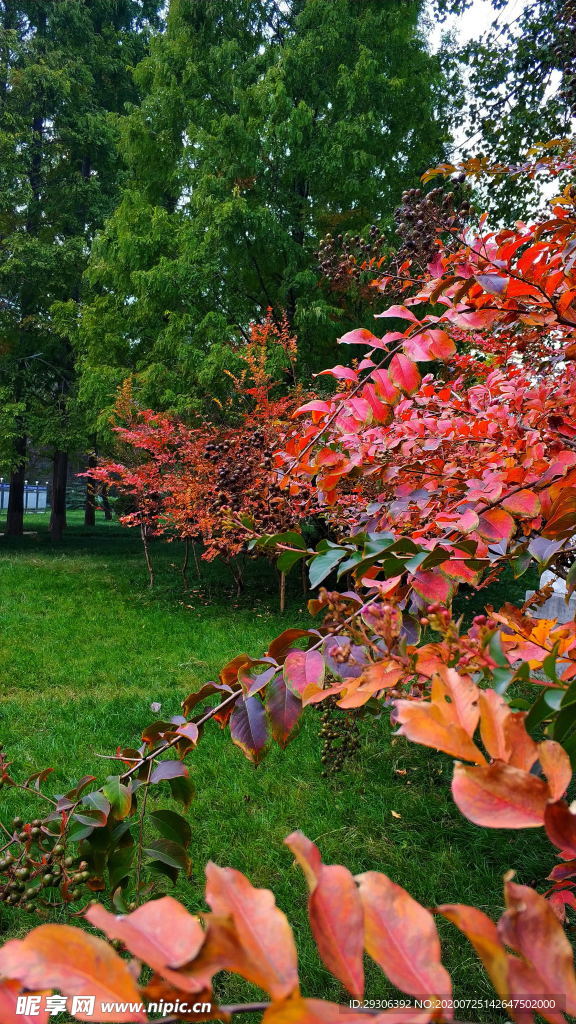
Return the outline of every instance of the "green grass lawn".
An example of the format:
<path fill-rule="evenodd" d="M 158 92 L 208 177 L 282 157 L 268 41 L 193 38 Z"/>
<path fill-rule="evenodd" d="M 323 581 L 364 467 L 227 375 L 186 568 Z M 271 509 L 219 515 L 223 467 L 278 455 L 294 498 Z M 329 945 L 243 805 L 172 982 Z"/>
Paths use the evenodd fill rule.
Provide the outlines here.
<path fill-rule="evenodd" d="M 74 512 L 62 546 L 51 545 L 44 516 L 27 520 L 32 533 L 17 541 L 0 537 L 0 735 L 18 774 L 53 766 L 52 793 L 90 772 L 103 780 L 113 764 L 96 756 L 137 742 L 142 728 L 152 720 L 151 701 L 162 703 L 162 717 L 177 713 L 183 697 L 216 674 L 225 661 L 243 650 L 256 655 L 286 626 L 309 622 L 298 579 L 290 579 L 286 614 L 278 614 L 274 570 L 262 561 L 249 565 L 246 592 L 237 599 L 225 568 L 203 565 L 201 581 L 191 573 L 190 588 L 184 589 L 177 567 L 182 553 L 177 544 L 154 544 L 158 586 L 149 591 L 137 536 L 111 522 L 87 531 Z M 304 883 L 281 840 L 297 826 L 319 844 L 326 861 L 346 864 L 355 872 L 371 869 L 384 871 L 426 905 L 450 901 L 471 902 L 492 915 L 501 911 L 502 874 L 516 867 L 518 880 L 541 887 L 555 859 L 551 847 L 539 831 L 508 832 L 479 829 L 462 818 L 450 798 L 451 759 L 393 738 L 386 717 L 361 724 L 362 746 L 354 766 L 330 780 L 320 778 L 319 714 L 310 708 L 299 736 L 284 753 L 276 747 L 258 768 L 253 767 L 214 724 L 188 762 L 198 795 L 189 811 L 194 869 L 191 880 L 178 883 L 176 894 L 192 909 L 202 908 L 202 865 L 209 859 L 244 870 L 256 885 L 272 887 L 297 932 L 304 994 L 347 999 L 320 964 L 306 924 Z M 461 997 L 492 996 L 471 948 L 452 926 L 439 922 L 447 964 Z M 0 906 L 1 937 L 26 931 L 37 919 Z M 17 812 L 31 816 L 30 798 L 4 789 L 1 794 L 0 817 L 7 821 Z M 376 999 L 390 994 L 390 988 L 376 969 L 369 972 L 369 995 Z M 226 982 L 225 998 L 241 998 L 248 990 L 240 980 Z M 505 1020 L 505 1013 L 467 1011 L 466 1020 Z M 504 599 L 514 599 L 526 588 L 523 580 L 516 595 L 511 584 L 502 585 Z M 160 806 L 170 806 L 167 787 Z"/>

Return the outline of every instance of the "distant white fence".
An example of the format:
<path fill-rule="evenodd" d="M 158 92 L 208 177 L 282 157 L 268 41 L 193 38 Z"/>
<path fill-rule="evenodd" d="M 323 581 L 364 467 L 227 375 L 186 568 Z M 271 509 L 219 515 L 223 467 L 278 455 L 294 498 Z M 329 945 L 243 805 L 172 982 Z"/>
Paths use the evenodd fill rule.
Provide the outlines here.
<path fill-rule="evenodd" d="M 30 513 L 39 512 L 44 512 L 47 507 L 48 484 L 36 481 L 33 485 L 26 480 L 24 490 L 24 506 L 26 511 Z M 7 510 L 8 506 L 10 488 L 9 483 L 0 478 L 0 512 Z"/>

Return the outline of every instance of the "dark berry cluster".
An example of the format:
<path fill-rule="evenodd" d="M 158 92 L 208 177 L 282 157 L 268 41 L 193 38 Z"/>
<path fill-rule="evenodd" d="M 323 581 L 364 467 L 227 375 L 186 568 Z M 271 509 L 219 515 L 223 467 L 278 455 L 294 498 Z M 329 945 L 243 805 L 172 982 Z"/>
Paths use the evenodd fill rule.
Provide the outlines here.
<path fill-rule="evenodd" d="M 342 770 L 349 761 L 356 754 L 360 747 L 360 736 L 357 718 L 354 713 L 341 710 L 337 707 L 335 698 L 327 698 L 322 704 L 320 734 L 322 738 L 322 777 L 327 777 Z"/>
<path fill-rule="evenodd" d="M 318 253 L 319 267 L 324 279 L 334 291 L 348 290 L 352 282 L 368 297 L 370 283 L 382 262 L 391 252 L 391 247 L 383 232 L 377 225 L 372 224 L 367 238 L 349 233 L 334 235 L 329 233 L 321 241 Z"/>
<path fill-rule="evenodd" d="M 395 212 L 396 233 L 402 240 L 401 247 L 396 256 L 400 264 L 408 259 L 417 264 L 418 268 L 423 271 L 434 258 L 438 251 L 436 241 L 439 236 L 448 231 L 460 230 L 471 211 L 470 203 L 453 191 L 447 192 L 440 186 L 426 193 L 419 188 L 413 188 L 402 193 L 402 203 Z M 457 186 L 461 185 L 465 178 L 462 174 L 457 180 Z"/>
<path fill-rule="evenodd" d="M 68 903 L 81 899 L 82 888 L 90 879 L 89 864 L 79 857 L 67 854 L 64 842 L 50 833 L 41 819 L 35 819 L 25 824 L 22 818 L 16 817 L 13 821 L 13 842 L 5 848 L 0 860 L 0 901 L 29 912 L 45 913 L 45 909 L 55 905 L 54 890 L 59 890 L 60 902 Z"/>

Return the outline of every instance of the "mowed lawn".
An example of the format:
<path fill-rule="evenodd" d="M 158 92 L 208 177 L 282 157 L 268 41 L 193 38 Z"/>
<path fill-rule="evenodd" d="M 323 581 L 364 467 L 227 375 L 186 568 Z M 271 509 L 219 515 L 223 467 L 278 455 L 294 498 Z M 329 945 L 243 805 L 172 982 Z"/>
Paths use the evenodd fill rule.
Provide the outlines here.
<path fill-rule="evenodd" d="M 86 530 L 75 513 L 62 546 L 51 545 L 44 517 L 27 521 L 32 534 L 14 542 L 0 536 L 0 737 L 18 774 L 50 766 L 55 770 L 46 791 L 57 793 L 88 772 L 103 781 L 116 764 L 97 755 L 113 753 L 117 745 L 136 745 L 142 728 L 155 718 L 149 704 L 161 702 L 163 717 L 179 712 L 182 697 L 216 675 L 221 664 L 241 651 L 257 655 L 282 628 L 309 622 L 298 578 L 290 579 L 286 613 L 278 615 L 275 571 L 262 561 L 249 565 L 247 591 L 238 599 L 225 568 L 203 566 L 200 582 L 191 567 L 189 589 L 185 589 L 177 569 L 182 553 L 178 545 L 155 543 L 152 553 L 158 570 L 157 588 L 149 592 L 137 536 L 110 522 Z M 301 732 L 284 753 L 277 748 L 255 769 L 216 725 L 207 729 L 197 751 L 187 759 L 198 794 L 187 814 L 192 828 L 193 877 L 178 884 L 176 893 L 192 910 L 202 909 L 203 865 L 209 859 L 241 869 L 258 885 L 272 888 L 298 934 L 303 991 L 309 995 L 348 999 L 319 963 L 306 923 L 304 882 L 281 840 L 297 827 L 318 843 L 326 861 L 346 864 L 354 872 L 383 870 L 428 907 L 441 902 L 471 902 L 492 915 L 501 912 L 503 872 L 515 867 L 518 880 L 543 889 L 555 855 L 540 831 L 511 832 L 479 829 L 461 817 L 450 797 L 451 759 L 393 737 L 386 715 L 361 723 L 362 747 L 352 766 L 330 780 L 321 777 L 318 711 L 309 708 Z M 451 925 L 439 922 L 446 963 L 455 981 L 458 997 L 492 997 L 472 949 Z M 32 799 L 4 788 L 0 795 L 0 817 L 8 822 L 16 812 L 32 818 Z M 23 933 L 39 919 L 0 906 L 1 937 Z M 369 995 L 377 1000 L 394 994 L 377 969 L 368 970 Z M 220 987 L 225 999 L 243 998 L 250 988 L 234 978 Z M 505 1020 L 501 1012 L 488 1009 L 457 1014 L 462 1020 Z M 167 788 L 158 787 L 157 806 L 172 806 Z"/>

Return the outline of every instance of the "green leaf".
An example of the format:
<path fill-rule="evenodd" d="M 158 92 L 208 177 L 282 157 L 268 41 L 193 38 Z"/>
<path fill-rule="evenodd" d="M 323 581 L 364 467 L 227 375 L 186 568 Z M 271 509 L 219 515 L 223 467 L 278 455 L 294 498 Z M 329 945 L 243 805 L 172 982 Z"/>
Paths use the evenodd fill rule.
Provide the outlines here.
<path fill-rule="evenodd" d="M 151 813 L 148 818 L 156 827 L 162 836 L 178 843 L 187 848 L 192 840 L 192 832 L 189 824 L 184 817 L 176 812 L 166 809 L 161 809 Z"/>
<path fill-rule="evenodd" d="M 94 809 L 87 809 L 81 808 L 72 815 L 73 820 L 94 828 L 104 827 L 107 823 L 107 819 L 101 811 Z"/>
<path fill-rule="evenodd" d="M 305 550 L 300 552 L 286 551 L 282 552 L 276 563 L 278 571 L 287 573 L 297 562 L 306 557 L 307 552 Z"/>
<path fill-rule="evenodd" d="M 567 575 L 566 580 L 567 589 L 569 593 L 576 588 L 576 559 L 571 566 Z"/>
<path fill-rule="evenodd" d="M 356 568 L 364 560 L 362 554 L 359 552 L 355 552 L 341 564 L 338 570 L 337 577 L 339 579 L 346 573 Z"/>
<path fill-rule="evenodd" d="M 518 578 L 526 573 L 533 561 L 531 554 L 527 550 L 514 556 L 511 560 L 511 564 L 514 577 Z"/>
<path fill-rule="evenodd" d="M 181 844 L 167 839 L 161 839 L 150 842 L 143 849 L 143 853 L 150 861 L 157 861 L 169 867 L 179 870 L 183 870 L 186 875 L 190 874 L 191 862 L 185 849 Z"/>
<path fill-rule="evenodd" d="M 120 820 L 126 818 L 130 813 L 132 806 L 132 794 L 130 789 L 120 781 L 120 776 L 110 776 L 102 789 L 103 794 L 108 800 L 115 817 Z"/>
<path fill-rule="evenodd" d="M 195 796 L 195 787 L 189 775 L 168 780 L 172 796 L 176 801 L 182 804 L 187 810 Z"/>
<path fill-rule="evenodd" d="M 117 914 L 124 915 L 130 912 L 125 899 L 122 887 L 118 886 L 112 893 L 112 904 Z"/>
<path fill-rule="evenodd" d="M 116 889 L 125 885 L 129 879 L 133 861 L 135 848 L 133 843 L 114 850 L 109 856 L 108 861 L 108 868 L 110 885 L 111 889 Z"/>
<path fill-rule="evenodd" d="M 565 741 L 576 728 L 576 702 L 572 702 L 565 707 L 563 703 L 561 708 L 553 722 L 551 728 L 552 737 L 556 740 L 564 745 Z"/>
<path fill-rule="evenodd" d="M 411 572 L 416 572 L 422 565 L 426 560 L 428 556 L 428 552 L 419 552 L 410 558 L 405 564 L 405 568 Z"/>
<path fill-rule="evenodd" d="M 68 840 L 72 843 L 77 843 L 91 835 L 95 827 L 77 822 L 68 829 Z"/>
<path fill-rule="evenodd" d="M 553 688 L 545 690 L 543 695 L 545 704 L 553 711 L 558 711 L 561 705 L 566 691 Z"/>
<path fill-rule="evenodd" d="M 515 672 L 509 668 L 508 669 L 497 667 L 492 672 L 493 687 L 496 692 L 500 694 L 504 694 L 515 677 Z"/>
<path fill-rule="evenodd" d="M 293 547 L 297 547 L 304 551 L 307 551 L 307 546 L 302 535 L 293 531 L 290 531 L 271 536 L 271 543 L 276 544 L 285 544 Z"/>
<path fill-rule="evenodd" d="M 568 755 L 570 759 L 572 768 L 576 770 L 576 733 L 575 733 L 563 742 L 563 746 Z"/>
<path fill-rule="evenodd" d="M 489 642 L 489 652 L 498 667 L 509 669 L 509 663 L 504 653 L 502 646 L 500 632 L 496 631 L 491 638 Z"/>
<path fill-rule="evenodd" d="M 314 557 L 310 565 L 309 572 L 310 585 L 312 589 L 316 588 L 332 571 L 345 556 L 347 552 L 341 548 L 328 550 L 321 554 Z"/>
<path fill-rule="evenodd" d="M 550 708 L 545 699 L 548 690 L 544 690 L 537 698 L 527 716 L 525 722 L 526 729 L 531 733 L 546 719 L 550 717 Z"/>

